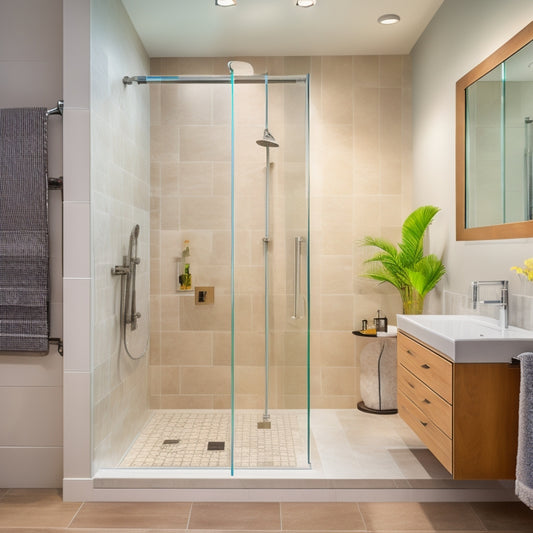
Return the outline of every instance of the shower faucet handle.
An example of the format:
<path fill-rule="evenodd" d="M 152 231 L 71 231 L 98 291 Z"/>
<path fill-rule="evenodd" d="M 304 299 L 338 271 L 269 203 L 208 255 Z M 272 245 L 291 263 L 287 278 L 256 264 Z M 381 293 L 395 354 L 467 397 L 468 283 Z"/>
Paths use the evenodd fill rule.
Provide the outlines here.
<path fill-rule="evenodd" d="M 121 275 L 121 276 L 130 274 L 130 267 L 125 265 L 117 265 L 111 269 L 111 270 L 112 275 Z"/>

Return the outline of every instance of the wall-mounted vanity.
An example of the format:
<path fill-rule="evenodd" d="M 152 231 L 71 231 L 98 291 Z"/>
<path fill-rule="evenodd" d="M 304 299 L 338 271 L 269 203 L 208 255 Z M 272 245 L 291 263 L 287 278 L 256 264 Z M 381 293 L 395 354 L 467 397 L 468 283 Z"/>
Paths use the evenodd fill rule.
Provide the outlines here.
<path fill-rule="evenodd" d="M 533 237 L 533 41 L 533 21 L 495 52 L 459 80 L 456 86 L 456 240 L 476 240 Z"/>
<path fill-rule="evenodd" d="M 464 315 L 398 315 L 398 409 L 401 416 L 455 479 L 514 479 L 516 466 L 520 372 L 518 366 L 510 364 L 513 356 L 530 349 L 533 339 L 533 332 L 512 327 L 502 330 L 495 319 Z"/>

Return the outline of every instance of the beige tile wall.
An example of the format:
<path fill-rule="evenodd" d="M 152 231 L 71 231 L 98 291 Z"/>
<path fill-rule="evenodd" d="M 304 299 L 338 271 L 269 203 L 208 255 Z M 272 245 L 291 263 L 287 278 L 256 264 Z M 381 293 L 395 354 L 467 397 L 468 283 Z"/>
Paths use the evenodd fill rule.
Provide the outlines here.
<path fill-rule="evenodd" d="M 93 292 L 94 305 L 93 309 L 92 382 L 93 466 L 95 470 L 116 465 L 145 421 L 148 414 L 148 355 L 134 362 L 128 357 L 121 343 L 120 326 L 120 312 L 121 278 L 111 275 L 111 267 L 122 264 L 124 255 L 128 254 L 129 236 L 135 224 L 140 224 L 138 255 L 141 259 L 137 275 L 137 293 L 138 309 L 142 314 L 137 332 L 127 331 L 130 352 L 135 356 L 141 354 L 149 335 L 149 226 L 150 220 L 149 179 L 149 96 L 147 88 L 124 87 L 121 81 L 126 72 L 147 72 L 148 58 L 120 1 L 97 0 L 92 2 L 91 17 L 91 181 Z"/>
<path fill-rule="evenodd" d="M 319 408 L 352 408 L 359 399 L 358 353 L 365 344 L 351 334 L 364 317 L 370 320 L 380 307 L 394 324 L 394 314 L 402 309 L 397 294 L 360 277 L 367 252 L 357 245 L 366 233 L 397 239 L 403 219 L 411 209 L 411 80 L 408 56 L 248 58 L 257 72 L 275 74 L 311 74 L 311 368 L 312 406 Z M 155 408 L 225 408 L 229 407 L 230 359 L 229 285 L 230 267 L 230 244 L 229 90 L 227 86 L 151 86 L 152 159 L 151 184 L 151 405 Z M 236 169 L 239 174 L 236 205 L 236 331 L 236 399 L 238 407 L 262 408 L 264 386 L 262 316 L 262 266 L 264 150 L 257 150 L 255 140 L 261 136 L 264 120 L 263 86 L 253 86 L 247 97 L 239 99 L 236 139 Z M 271 282 L 275 310 L 272 326 L 271 407 L 303 407 L 305 398 L 305 356 L 298 347 L 305 343 L 305 334 L 285 321 L 291 305 L 291 273 L 285 266 L 285 253 L 293 254 L 288 240 Z M 271 149 L 273 194 L 272 221 L 273 242 L 284 242 L 278 230 L 300 231 L 302 213 L 295 209 L 296 190 L 282 190 L 292 176 L 303 172 L 294 158 L 296 137 L 290 128 L 298 96 L 270 86 L 269 127 L 280 142 L 280 149 Z M 185 238 L 192 242 L 194 284 L 216 286 L 216 301 L 213 307 L 196 307 L 191 294 L 176 294 L 175 264 Z M 227 74 L 226 60 L 220 58 L 151 59 L 152 74 Z M 275 201 L 288 193 L 290 207 Z"/>

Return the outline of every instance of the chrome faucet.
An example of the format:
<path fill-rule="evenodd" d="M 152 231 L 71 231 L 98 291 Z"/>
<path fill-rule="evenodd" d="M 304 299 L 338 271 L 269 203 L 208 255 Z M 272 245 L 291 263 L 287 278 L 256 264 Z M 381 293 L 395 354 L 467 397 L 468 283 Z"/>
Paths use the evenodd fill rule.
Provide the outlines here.
<path fill-rule="evenodd" d="M 503 328 L 508 328 L 508 313 L 509 309 L 508 286 L 508 280 L 498 280 L 494 281 L 472 281 L 472 301 L 473 309 L 477 309 L 477 304 L 498 305 L 500 310 L 500 326 Z M 500 286 L 500 300 L 479 300 L 479 287 L 484 285 L 487 286 Z"/>

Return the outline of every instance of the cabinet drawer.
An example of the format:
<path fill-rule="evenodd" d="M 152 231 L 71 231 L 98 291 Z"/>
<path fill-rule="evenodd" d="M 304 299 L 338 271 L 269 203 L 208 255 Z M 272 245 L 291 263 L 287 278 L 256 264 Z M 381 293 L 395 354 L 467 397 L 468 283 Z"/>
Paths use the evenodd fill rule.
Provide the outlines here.
<path fill-rule="evenodd" d="M 401 365 L 398 365 L 398 389 L 408 398 L 426 415 L 431 419 L 433 423 L 445 433 L 448 437 L 452 437 L 452 406 L 444 400 Z"/>
<path fill-rule="evenodd" d="M 435 456 L 451 474 L 452 471 L 452 440 L 436 427 L 434 423 L 401 392 L 398 392 L 398 409 L 401 417 L 413 430 Z"/>
<path fill-rule="evenodd" d="M 397 340 L 398 346 L 398 363 L 403 366 L 449 403 L 452 403 L 452 363 L 399 332 Z"/>

